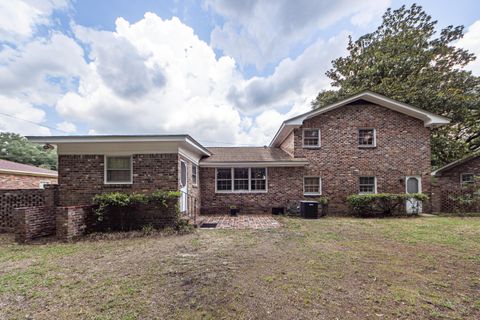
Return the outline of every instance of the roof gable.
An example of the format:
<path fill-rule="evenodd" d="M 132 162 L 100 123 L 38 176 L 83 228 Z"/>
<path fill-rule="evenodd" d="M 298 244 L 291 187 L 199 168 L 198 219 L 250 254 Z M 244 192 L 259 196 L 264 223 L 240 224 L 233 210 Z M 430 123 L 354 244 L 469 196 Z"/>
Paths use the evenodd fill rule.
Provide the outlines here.
<path fill-rule="evenodd" d="M 269 146 L 279 146 L 292 130 L 301 126 L 305 120 L 312 118 L 319 115 L 333 110 L 362 100 L 371 103 L 405 114 L 423 121 L 426 127 L 433 127 L 450 123 L 450 119 L 443 117 L 413 106 L 397 101 L 376 93 L 369 91 L 365 91 L 324 107 L 317 109 L 308 112 L 286 120 L 282 124 Z"/>
<path fill-rule="evenodd" d="M 432 172 L 432 175 L 437 176 L 435 175 L 440 175 L 444 172 L 454 168 L 458 166 L 466 163 L 480 157 L 480 153 L 476 153 L 466 157 L 452 162 Z"/>

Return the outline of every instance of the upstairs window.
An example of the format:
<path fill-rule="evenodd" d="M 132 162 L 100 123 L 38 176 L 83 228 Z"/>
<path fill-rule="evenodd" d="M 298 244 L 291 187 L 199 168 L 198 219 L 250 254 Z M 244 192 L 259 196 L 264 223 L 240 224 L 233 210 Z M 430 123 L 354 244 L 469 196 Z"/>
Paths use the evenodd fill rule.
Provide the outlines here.
<path fill-rule="evenodd" d="M 320 130 L 318 129 L 304 129 L 303 132 L 303 147 L 308 148 L 315 148 L 320 146 Z"/>
<path fill-rule="evenodd" d="M 132 160 L 131 156 L 105 156 L 105 184 L 132 184 Z"/>
<path fill-rule="evenodd" d="M 358 134 L 359 139 L 358 142 L 359 147 L 375 147 L 376 145 L 376 130 L 371 128 L 369 129 L 359 129 Z"/>
<path fill-rule="evenodd" d="M 198 168 L 196 164 L 192 164 L 192 183 L 195 187 L 198 183 Z"/>
<path fill-rule="evenodd" d="M 472 173 L 462 173 L 461 176 L 461 184 L 463 185 L 467 185 L 474 184 L 475 182 L 475 175 Z"/>
<path fill-rule="evenodd" d="M 304 177 L 304 195 L 320 195 L 321 193 L 321 181 L 320 177 Z"/>
<path fill-rule="evenodd" d="M 376 193 L 376 178 L 374 177 L 359 177 L 359 193 L 362 194 L 371 194 Z"/>

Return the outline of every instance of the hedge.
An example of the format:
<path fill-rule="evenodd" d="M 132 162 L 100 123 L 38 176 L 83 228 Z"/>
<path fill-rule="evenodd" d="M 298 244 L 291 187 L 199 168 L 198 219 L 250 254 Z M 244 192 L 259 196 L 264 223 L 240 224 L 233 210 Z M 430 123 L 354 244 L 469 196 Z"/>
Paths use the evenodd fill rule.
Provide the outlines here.
<path fill-rule="evenodd" d="M 397 213 L 397 209 L 403 206 L 407 200 L 414 199 L 420 201 L 424 201 L 429 198 L 423 193 L 403 194 L 381 193 L 383 194 L 371 194 L 351 195 L 347 197 L 347 201 L 355 214 L 362 217 L 370 217 L 391 216 Z"/>

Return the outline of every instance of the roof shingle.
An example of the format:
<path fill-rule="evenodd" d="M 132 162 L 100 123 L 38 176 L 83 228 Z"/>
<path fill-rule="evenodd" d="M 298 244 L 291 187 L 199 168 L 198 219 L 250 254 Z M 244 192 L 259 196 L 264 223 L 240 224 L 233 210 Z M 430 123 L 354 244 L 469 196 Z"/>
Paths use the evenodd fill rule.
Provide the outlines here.
<path fill-rule="evenodd" d="M 204 163 L 215 163 L 219 162 L 223 163 L 228 162 L 301 162 L 306 161 L 306 159 L 293 157 L 283 150 L 279 148 L 269 147 L 210 147 L 206 148 L 212 153 L 212 155 L 201 160 Z"/>
<path fill-rule="evenodd" d="M 9 171 L 19 171 L 32 174 L 32 175 L 36 174 L 45 175 L 57 175 L 57 172 L 52 170 L 41 168 L 35 166 L 18 163 L 6 160 L 0 159 L 0 170 Z"/>

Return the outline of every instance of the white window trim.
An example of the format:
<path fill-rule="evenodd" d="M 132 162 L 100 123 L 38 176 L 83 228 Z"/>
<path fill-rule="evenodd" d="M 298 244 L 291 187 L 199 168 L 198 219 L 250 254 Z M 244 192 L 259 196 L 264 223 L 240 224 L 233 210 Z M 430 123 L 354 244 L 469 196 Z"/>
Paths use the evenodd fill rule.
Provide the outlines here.
<path fill-rule="evenodd" d="M 304 176 L 303 179 L 303 192 L 304 196 L 318 196 L 322 195 L 322 180 L 320 176 Z M 305 178 L 317 178 L 319 181 L 319 192 L 306 192 L 305 189 Z"/>
<path fill-rule="evenodd" d="M 362 128 L 358 128 L 357 133 L 358 137 L 357 142 L 358 147 L 361 148 L 374 148 L 377 146 L 376 143 L 377 142 L 376 135 L 376 129 L 374 128 L 370 128 L 364 127 Z M 373 130 L 373 144 L 371 145 L 360 145 L 359 142 L 360 134 L 360 130 Z"/>
<path fill-rule="evenodd" d="M 189 173 L 188 166 L 188 162 L 184 160 L 181 159 L 180 161 L 179 176 L 179 185 L 182 190 L 185 186 L 187 189 L 188 192 L 188 177 Z M 182 162 L 185 166 L 185 185 L 182 185 L 181 176 L 181 168 Z"/>
<path fill-rule="evenodd" d="M 360 178 L 363 177 L 373 177 L 371 176 L 359 176 L 357 182 L 358 180 L 358 194 L 377 194 L 377 180 L 376 176 L 373 176 L 374 180 L 374 191 L 373 193 L 367 192 L 360 192 Z"/>
<path fill-rule="evenodd" d="M 466 173 L 461 173 L 460 176 L 460 185 L 463 186 L 470 184 L 471 183 L 467 183 L 463 181 L 463 176 L 466 175 L 473 175 L 474 179 L 474 183 L 475 181 L 475 177 L 477 176 L 473 173 L 465 172 Z"/>
<path fill-rule="evenodd" d="M 192 163 L 192 186 L 198 186 L 198 179 L 199 169 L 198 165 L 197 165 L 194 163 Z M 193 170 L 194 166 L 196 168 L 195 173 L 196 171 L 195 178 L 194 180 L 193 178 Z"/>
<path fill-rule="evenodd" d="M 133 159 L 132 155 L 104 155 L 104 184 L 109 185 L 129 185 L 133 184 Z M 108 182 L 107 179 L 107 158 L 112 157 L 126 157 L 129 156 L 130 158 L 130 181 L 128 182 Z"/>
<path fill-rule="evenodd" d="M 302 133 L 302 144 L 303 148 L 315 149 L 321 147 L 321 132 L 319 128 L 303 128 Z M 305 131 L 308 130 L 317 130 L 318 132 L 318 144 L 316 145 L 305 145 Z"/>
<path fill-rule="evenodd" d="M 268 191 L 268 168 L 266 167 L 260 167 L 265 169 L 265 190 L 251 190 L 251 171 L 252 167 L 248 167 L 249 176 L 248 181 L 249 179 L 248 185 L 249 189 L 247 190 L 234 190 L 234 169 L 237 168 L 246 168 L 244 167 L 233 167 L 229 168 L 215 168 L 215 193 L 225 193 L 229 194 L 234 193 L 234 194 L 249 193 L 267 193 Z M 231 171 L 231 189 L 229 190 L 218 190 L 217 187 L 217 170 L 219 169 L 230 169 Z"/>

